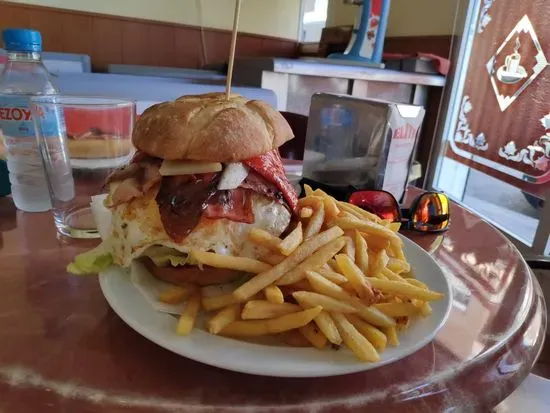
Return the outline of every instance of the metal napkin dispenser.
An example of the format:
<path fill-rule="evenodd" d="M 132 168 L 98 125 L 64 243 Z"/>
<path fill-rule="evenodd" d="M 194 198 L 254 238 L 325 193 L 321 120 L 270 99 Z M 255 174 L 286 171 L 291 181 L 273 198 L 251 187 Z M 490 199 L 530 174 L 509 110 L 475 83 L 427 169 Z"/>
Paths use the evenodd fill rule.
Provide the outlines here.
<path fill-rule="evenodd" d="M 303 168 L 303 176 L 327 185 L 337 187 L 352 186 L 362 189 L 381 189 L 391 192 L 400 202 L 403 198 L 408 180 L 409 171 L 412 165 L 416 141 L 424 118 L 425 110 L 420 106 L 370 99 L 363 99 L 349 96 L 319 93 L 312 96 L 306 139 Z"/>

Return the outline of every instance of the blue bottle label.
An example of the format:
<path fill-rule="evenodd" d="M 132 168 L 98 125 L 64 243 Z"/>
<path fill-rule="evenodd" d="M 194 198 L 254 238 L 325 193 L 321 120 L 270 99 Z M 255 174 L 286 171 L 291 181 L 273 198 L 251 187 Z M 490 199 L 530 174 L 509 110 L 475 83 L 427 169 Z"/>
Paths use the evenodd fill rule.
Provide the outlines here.
<path fill-rule="evenodd" d="M 4 139 L 7 155 L 8 167 L 10 171 L 10 180 L 13 186 L 30 186 L 38 188 L 46 188 L 44 168 L 38 141 L 35 135 L 35 126 L 30 106 L 29 96 L 0 94 L 0 137 Z M 51 104 L 46 104 L 41 106 L 39 123 L 41 134 L 48 142 L 47 148 L 49 160 L 55 159 L 66 159 L 63 150 L 64 122 L 62 110 L 55 103 L 56 96 L 52 96 Z"/>
<path fill-rule="evenodd" d="M 6 95 L 0 95 L 0 129 L 6 138 L 35 138 L 35 126 L 33 120 L 28 96 Z M 41 118 L 40 122 L 43 136 L 46 137 L 58 136 L 60 132 L 60 126 L 64 125 L 62 113 L 53 104 L 40 107 L 41 113 Z M 52 98 L 52 103 L 56 101 Z"/>
<path fill-rule="evenodd" d="M 0 95 L 0 128 L 5 136 L 10 138 L 25 137 L 35 137 L 35 130 L 31 111 L 29 105 L 29 101 L 28 97 L 9 95 L 11 96 Z"/>

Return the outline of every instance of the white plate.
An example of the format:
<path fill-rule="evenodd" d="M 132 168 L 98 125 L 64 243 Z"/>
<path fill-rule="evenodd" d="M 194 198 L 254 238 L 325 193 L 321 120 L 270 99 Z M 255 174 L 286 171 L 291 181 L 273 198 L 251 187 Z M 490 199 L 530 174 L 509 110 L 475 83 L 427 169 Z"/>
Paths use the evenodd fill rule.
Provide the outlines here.
<path fill-rule="evenodd" d="M 447 319 L 451 308 L 451 293 L 450 286 L 444 274 L 432 257 L 410 240 L 403 238 L 405 244 L 404 251 L 418 279 L 429 285 L 431 289 L 444 293 L 446 298 L 432 303 L 433 312 L 430 317 L 414 319 L 409 329 L 399 335 L 400 345 L 396 347 L 388 347 L 381 355 L 381 361 L 374 363 L 360 363 L 349 350 L 342 347 L 338 352 L 328 348 L 322 351 L 311 348 L 296 348 L 255 344 L 209 334 L 203 330 L 195 329 L 189 336 L 181 337 L 175 334 L 176 317 L 154 310 L 131 281 L 128 272 L 120 268 L 112 268 L 100 275 L 100 285 L 104 295 L 112 309 L 131 327 L 146 338 L 165 348 L 185 357 L 210 365 L 239 372 L 268 376 L 289 377 L 319 377 L 340 375 L 373 369 L 399 360 L 415 352 L 430 342 Z"/>

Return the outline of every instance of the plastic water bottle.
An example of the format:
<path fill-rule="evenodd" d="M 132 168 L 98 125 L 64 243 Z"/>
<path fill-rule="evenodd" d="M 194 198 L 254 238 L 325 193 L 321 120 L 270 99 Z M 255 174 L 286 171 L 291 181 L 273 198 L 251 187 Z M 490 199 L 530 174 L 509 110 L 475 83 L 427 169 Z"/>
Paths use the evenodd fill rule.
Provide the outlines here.
<path fill-rule="evenodd" d="M 51 205 L 47 183 L 35 133 L 35 129 L 31 114 L 29 98 L 35 95 L 54 95 L 58 92 L 41 60 L 42 40 L 39 31 L 20 29 L 5 29 L 2 34 L 4 46 L 8 53 L 8 60 L 0 77 L 0 129 L 4 136 L 8 157 L 7 161 L 13 199 L 17 208 L 29 212 L 37 212 L 50 210 Z"/>

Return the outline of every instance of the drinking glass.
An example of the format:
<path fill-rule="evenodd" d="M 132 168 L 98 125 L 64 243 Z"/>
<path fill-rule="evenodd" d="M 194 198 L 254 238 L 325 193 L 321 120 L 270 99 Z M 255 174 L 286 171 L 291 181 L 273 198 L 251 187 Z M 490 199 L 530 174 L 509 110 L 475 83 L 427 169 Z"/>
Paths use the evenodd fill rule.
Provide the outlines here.
<path fill-rule="evenodd" d="M 31 108 L 36 129 L 36 134 L 47 180 L 55 224 L 61 234 L 74 238 L 98 238 L 99 234 L 91 213 L 90 203 L 91 197 L 104 192 L 104 181 L 112 171 L 128 161 L 134 151 L 130 140 L 135 119 L 135 102 L 121 99 L 92 97 L 48 96 L 31 97 Z"/>

